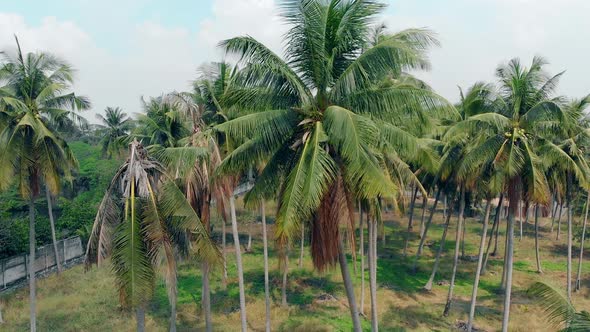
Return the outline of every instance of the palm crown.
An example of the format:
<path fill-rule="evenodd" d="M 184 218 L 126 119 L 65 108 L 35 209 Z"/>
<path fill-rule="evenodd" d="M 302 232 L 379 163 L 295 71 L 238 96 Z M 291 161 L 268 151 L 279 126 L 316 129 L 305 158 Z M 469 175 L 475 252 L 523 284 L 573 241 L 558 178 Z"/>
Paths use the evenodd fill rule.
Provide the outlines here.
<path fill-rule="evenodd" d="M 392 35 L 384 35 L 375 41 L 372 25 L 375 16 L 384 8 L 382 4 L 371 1 L 287 1 L 282 4 L 283 16 L 291 27 L 286 36 L 284 60 L 252 37 L 238 37 L 221 42 L 226 51 L 239 57 L 244 67 L 236 79 L 242 84 L 228 94 L 228 101 L 245 109 L 264 110 L 229 121 L 216 127 L 232 138 L 248 140 L 229 155 L 221 167 L 226 170 L 235 170 L 267 160 L 251 194 L 255 196 L 278 194 L 277 237 L 281 240 L 289 239 L 300 223 L 312 218 L 313 243 L 322 243 L 322 248 L 312 248 L 315 266 L 320 269 L 336 262 L 338 251 L 338 223 L 343 220 L 352 221 L 352 201 L 355 196 L 366 199 L 395 196 L 395 185 L 385 170 L 382 143 L 400 151 L 416 146 L 416 138 L 400 124 L 411 117 L 425 118 L 425 109 L 433 109 L 446 103 L 429 90 L 390 80 L 410 69 L 424 69 L 430 66 L 424 52 L 437 42 L 432 33 L 426 30 L 408 30 Z"/>
<path fill-rule="evenodd" d="M 67 93 L 73 81 L 73 69 L 63 61 L 47 53 L 31 53 L 23 54 L 17 39 L 17 57 L 4 54 L 0 75 L 0 147 L 3 155 L 11 155 L 15 158 L 2 158 L 0 165 L 1 174 L 0 187 L 5 187 L 15 179 L 14 174 L 18 174 L 17 180 L 22 197 L 34 197 L 39 194 L 40 180 L 42 179 L 53 194 L 59 192 L 60 178 L 71 179 L 70 170 L 78 164 L 67 144 L 49 124 L 50 119 L 54 120 L 70 116 L 76 117 L 75 111 L 90 108 L 90 102 L 84 97 L 77 96 L 73 93 Z"/>

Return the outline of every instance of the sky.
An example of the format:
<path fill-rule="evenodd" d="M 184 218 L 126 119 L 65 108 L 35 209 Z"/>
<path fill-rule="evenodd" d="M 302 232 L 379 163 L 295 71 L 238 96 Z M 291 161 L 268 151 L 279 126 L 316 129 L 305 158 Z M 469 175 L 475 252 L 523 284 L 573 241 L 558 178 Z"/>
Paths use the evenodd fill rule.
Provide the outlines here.
<path fill-rule="evenodd" d="M 94 105 L 83 115 L 92 122 L 97 122 L 95 114 L 100 113 L 108 106 L 119 106 L 131 115 L 140 111 L 140 98 L 172 91 L 187 91 L 203 63 L 221 60 L 224 54 L 216 47 L 220 40 L 240 35 L 250 35 L 263 42 L 276 52 L 282 53 L 281 37 L 287 29 L 278 15 L 279 0 L 56 0 L 48 1 L 26 0 L 0 0 L 0 50 L 14 53 L 16 33 L 25 52 L 48 51 L 68 61 L 77 70 L 74 88 L 77 94 L 88 96 Z M 586 60 L 590 54 L 590 44 L 587 40 L 590 24 L 586 14 L 590 11 L 589 0 L 391 0 L 380 19 L 392 31 L 415 27 L 426 27 L 437 33 L 442 45 L 431 51 L 432 70 L 415 74 L 426 81 L 440 94 L 452 101 L 458 100 L 458 85 L 465 88 L 478 81 L 494 82 L 494 68 L 517 56 L 527 65 L 536 54 L 549 59 L 548 71 L 555 74 L 566 69 L 558 93 L 578 98 L 590 93 L 590 70 Z"/>

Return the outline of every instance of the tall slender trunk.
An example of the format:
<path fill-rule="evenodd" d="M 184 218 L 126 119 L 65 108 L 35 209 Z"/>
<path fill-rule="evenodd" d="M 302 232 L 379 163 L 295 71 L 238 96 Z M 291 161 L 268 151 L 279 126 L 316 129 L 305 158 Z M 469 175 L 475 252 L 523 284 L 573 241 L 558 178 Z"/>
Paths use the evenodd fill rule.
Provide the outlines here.
<path fill-rule="evenodd" d="M 475 273 L 475 277 L 470 306 L 470 309 L 468 321 L 467 331 L 471 332 L 473 327 L 473 323 L 475 312 L 476 302 L 478 289 L 481 270 L 483 262 L 483 258 L 484 252 L 485 242 L 487 235 L 489 217 L 491 209 L 491 199 L 488 199 L 486 203 L 485 215 L 482 227 L 482 233 L 480 242 L 477 267 Z"/>
<path fill-rule="evenodd" d="M 557 222 L 558 225 L 557 240 L 559 240 L 561 225 L 561 220 L 563 207 L 563 203 L 560 205 Z M 553 232 L 553 226 L 552 224 L 551 232 Z"/>
<path fill-rule="evenodd" d="M 301 231 L 300 248 L 300 252 L 298 266 L 301 269 L 303 266 L 304 251 L 305 239 L 305 227 L 304 223 L 301 223 Z"/>
<path fill-rule="evenodd" d="M 225 290 L 227 289 L 227 281 L 228 277 L 227 272 L 226 248 L 226 221 L 223 217 L 221 218 L 222 232 L 222 264 L 223 264 L 222 269 L 223 269 L 222 274 L 222 289 Z"/>
<path fill-rule="evenodd" d="M 246 249 L 247 252 L 249 252 L 251 251 L 252 241 L 252 224 L 251 224 L 249 225 L 248 226 L 248 239 Z"/>
<path fill-rule="evenodd" d="M 237 265 L 239 286 L 240 309 L 241 325 L 242 332 L 247 332 L 247 320 L 246 309 L 245 294 L 243 273 L 243 269 L 241 251 L 238 228 L 237 224 L 237 220 L 235 208 L 235 198 L 233 194 L 230 197 L 230 208 L 232 228 Z"/>
<path fill-rule="evenodd" d="M 508 249 L 508 239 L 509 223 L 507 219 L 506 227 L 504 251 L 503 268 L 502 273 L 501 286 L 501 290 L 505 290 L 506 286 L 507 267 L 508 261 L 508 257 L 507 253 Z M 515 222 L 516 208 L 515 209 L 513 217 L 513 221 Z"/>
<path fill-rule="evenodd" d="M 52 207 L 52 202 L 51 195 L 50 191 L 46 188 L 46 197 L 48 209 L 52 239 L 53 248 L 54 250 L 54 254 L 57 268 L 57 272 L 59 275 L 62 271 L 62 266 L 59 257 L 56 236 L 55 225 Z M 64 259 L 65 261 L 65 256 Z"/>
<path fill-rule="evenodd" d="M 522 201 L 519 201 L 518 210 L 519 222 L 520 228 L 519 241 L 522 241 L 523 233 L 523 226 L 522 209 Z"/>
<path fill-rule="evenodd" d="M 503 332 L 508 332 L 510 310 L 513 267 L 514 239 L 514 224 L 515 214 L 518 202 L 520 199 L 520 188 L 517 182 L 519 180 L 514 178 L 509 180 L 509 207 L 507 231 L 506 235 L 507 239 L 506 255 L 507 259 L 506 270 L 506 281 L 503 316 L 502 329 Z"/>
<path fill-rule="evenodd" d="M 201 263 L 202 277 L 202 307 L 203 313 L 205 320 L 205 330 L 208 332 L 212 331 L 211 306 L 210 287 L 209 270 L 210 272 L 209 265 L 206 261 Z"/>
<path fill-rule="evenodd" d="M 31 197 L 29 204 L 29 276 L 30 320 L 30 332 L 36 332 L 36 300 L 35 263 L 35 221 L 35 198 Z"/>
<path fill-rule="evenodd" d="M 556 220 L 557 214 L 558 216 L 558 211 L 560 207 L 560 201 L 556 199 L 555 205 L 555 209 L 552 215 L 551 222 L 551 228 L 550 230 L 552 234 L 554 230 L 554 225 Z"/>
<path fill-rule="evenodd" d="M 559 240 L 561 232 L 561 214 L 560 217 L 558 220 L 557 229 L 557 233 L 556 240 Z M 567 205 L 566 208 L 567 209 L 568 209 Z M 568 202 L 564 203 L 567 204 L 567 203 Z M 566 212 L 567 214 L 567 211 Z"/>
<path fill-rule="evenodd" d="M 176 301 L 169 301 L 170 305 L 170 309 L 169 328 L 169 332 L 176 332 L 176 326 L 177 310 L 177 306 Z M 177 295 L 177 288 L 173 290 Z"/>
<path fill-rule="evenodd" d="M 431 291 L 436 274 L 440 263 L 440 258 L 444 249 L 445 244 L 451 217 L 452 214 L 450 210 L 446 215 L 445 222 L 443 232 L 439 246 L 436 256 L 434 265 L 430 277 L 428 281 L 424 287 L 425 290 Z"/>
<path fill-rule="evenodd" d="M 433 216 L 436 210 L 437 205 L 440 197 L 441 191 L 440 187 L 437 191 L 436 197 L 430 213 L 429 218 L 425 226 L 424 231 L 421 237 L 419 245 L 414 261 L 412 269 L 412 272 L 415 273 L 417 266 L 418 260 L 422 252 L 426 237 L 429 228 L 432 222 Z"/>
<path fill-rule="evenodd" d="M 537 203 L 535 210 L 535 251 L 536 259 L 537 273 L 543 273 L 541 265 L 540 256 L 539 242 L 538 235 L 538 228 L 539 230 L 538 223 L 538 219 L 540 211 L 540 207 Z"/>
<path fill-rule="evenodd" d="M 452 270 L 452 274 L 446 301 L 445 307 L 443 312 L 443 316 L 448 316 L 451 307 L 453 295 L 454 286 L 459 258 L 459 254 L 460 246 L 461 235 L 463 231 L 463 219 L 465 204 L 465 189 L 463 184 L 461 187 L 458 222 L 457 227 L 455 248 L 453 266 Z"/>
<path fill-rule="evenodd" d="M 552 222 L 554 218 L 557 211 L 556 197 L 555 193 L 552 193 L 551 196 L 550 209 L 551 207 L 551 214 Z"/>
<path fill-rule="evenodd" d="M 503 217 L 500 215 L 496 229 L 494 236 L 494 248 L 491 254 L 491 256 L 494 256 L 494 258 L 497 254 L 498 247 L 498 243 L 500 224 L 500 219 Z"/>
<path fill-rule="evenodd" d="M 404 248 L 403 251 L 403 255 L 406 256 L 409 239 L 411 232 L 413 228 L 413 223 L 412 225 L 413 219 L 415 204 L 415 202 L 417 198 L 418 187 L 416 186 L 411 199 L 409 210 L 409 217 L 407 230 L 405 238 Z"/>
<path fill-rule="evenodd" d="M 353 324 L 353 332 L 360 332 L 362 331 L 355 297 L 353 284 L 350 275 L 348 268 L 347 260 L 344 252 L 344 248 L 342 244 L 342 240 L 339 236 L 339 263 L 341 271 L 342 277 L 346 292 L 350 311 Z"/>
<path fill-rule="evenodd" d="M 587 193 L 587 198 L 585 208 L 584 218 L 581 238 L 580 247 L 578 267 L 574 290 L 580 290 L 581 286 L 581 280 L 582 268 L 584 248 L 585 235 L 586 231 L 588 217 L 588 213 L 590 202 L 590 190 Z"/>
<path fill-rule="evenodd" d="M 424 233 L 425 225 L 425 214 L 427 207 L 428 203 L 428 199 L 427 195 L 423 195 L 422 204 L 422 212 L 421 217 L 420 230 L 419 237 L 422 238 Z"/>
<path fill-rule="evenodd" d="M 501 209 L 503 202 L 504 197 L 504 193 L 503 192 L 500 196 L 496 210 L 496 214 L 494 218 L 494 222 L 490 233 L 490 238 L 488 242 L 487 248 L 484 256 L 484 260 L 480 272 L 482 275 L 485 274 L 488 260 L 490 254 L 489 253 L 491 246 L 492 241 L 494 234 L 495 230 L 497 233 L 497 229 L 499 229 L 499 223 L 501 211 Z M 496 238 L 496 243 L 497 241 L 497 236 Z"/>
<path fill-rule="evenodd" d="M 443 218 L 446 219 L 447 215 L 447 196 L 444 192 L 443 194 Z"/>
<path fill-rule="evenodd" d="M 377 221 L 373 221 L 368 223 L 369 231 L 369 259 L 370 289 L 371 311 L 371 331 L 378 331 L 377 299 L 376 288 L 377 290 L 376 281 L 376 267 L 377 261 L 376 257 L 377 229 Z"/>
<path fill-rule="evenodd" d="M 206 332 L 212 332 L 211 302 L 210 279 L 210 265 L 206 262 L 201 262 L 202 286 L 202 301 L 201 305 L 205 323 L 205 328 Z M 209 237 L 211 232 L 210 203 L 209 199 L 202 202 L 200 217 L 203 225 Z M 176 316 L 175 312 L 173 317 L 171 314 L 171 331 L 176 331 Z M 174 312 L 176 309 L 176 305 L 174 302 Z"/>
<path fill-rule="evenodd" d="M 265 295 L 265 331 L 270 332 L 271 321 L 270 320 L 270 301 L 269 278 L 268 248 L 267 231 L 265 208 L 265 204 L 264 200 L 261 200 L 261 215 L 262 221 L 263 243 L 264 265 L 264 273 Z"/>
<path fill-rule="evenodd" d="M 364 234 L 364 230 L 363 215 L 362 206 L 359 205 L 359 213 L 360 217 L 359 221 L 360 235 L 360 245 L 359 245 L 361 265 L 361 281 L 360 302 L 360 314 L 364 314 L 365 287 L 365 265 Z"/>
<path fill-rule="evenodd" d="M 461 250 L 461 256 L 459 256 L 463 259 L 465 256 L 465 242 L 466 224 L 466 220 L 463 220 L 462 226 L 460 250 Z"/>
<path fill-rule="evenodd" d="M 572 204 L 571 181 L 571 176 L 572 175 L 568 174 L 567 189 L 567 250 L 567 264 L 566 279 L 567 283 L 566 287 L 567 297 L 571 303 L 572 283 L 572 248 L 573 244 L 572 235 L 573 231 L 572 230 Z"/>
<path fill-rule="evenodd" d="M 144 332 L 145 330 L 145 309 L 142 304 L 136 308 L 136 331 L 139 332 Z"/>
<path fill-rule="evenodd" d="M 413 220 L 414 212 L 415 202 L 417 198 L 417 193 L 419 189 L 416 185 L 413 191 L 413 194 L 411 198 L 409 209 L 408 229 L 410 232 L 413 228 Z"/>
<path fill-rule="evenodd" d="M 524 223 L 525 225 L 528 224 L 529 221 L 530 203 L 528 200 L 525 203 L 525 216 Z"/>
<path fill-rule="evenodd" d="M 288 266 L 289 262 L 288 251 L 288 246 L 284 249 L 283 264 L 282 286 L 281 293 L 281 304 L 284 308 L 288 306 L 287 297 L 287 293 L 286 291 L 287 287 L 288 275 L 288 271 L 289 267 Z"/>

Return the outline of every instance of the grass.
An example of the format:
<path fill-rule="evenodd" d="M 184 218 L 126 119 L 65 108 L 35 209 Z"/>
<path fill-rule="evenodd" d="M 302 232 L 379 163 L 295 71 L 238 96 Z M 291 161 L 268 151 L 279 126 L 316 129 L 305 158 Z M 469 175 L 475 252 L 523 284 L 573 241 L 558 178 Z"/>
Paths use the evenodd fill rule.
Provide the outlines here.
<path fill-rule="evenodd" d="M 385 213 L 387 240 L 385 246 L 379 240 L 378 300 L 381 331 L 452 331 L 457 320 L 466 320 L 476 262 L 460 261 L 455 288 L 455 300 L 449 317 L 443 318 L 442 313 L 448 289 L 447 283 L 435 284 L 431 293 L 422 289 L 429 277 L 442 231 L 442 215 L 436 215 L 428 236 L 425 249 L 415 274 L 410 273 L 418 240 L 413 233 L 407 257 L 402 256 L 407 218 Z M 135 327 L 134 316 L 120 308 L 112 274 L 107 266 L 85 272 L 81 265 L 58 276 L 55 275 L 38 281 L 38 327 L 40 331 L 133 331 Z M 299 253 L 297 243 L 291 251 L 288 296 L 289 305 L 286 309 L 280 306 L 281 277 L 275 251 L 270 249 L 272 312 L 272 331 L 350 331 L 352 326 L 339 270 L 333 270 L 321 275 L 313 271 L 310 255 L 306 250 L 303 269 L 297 267 Z M 519 240 L 516 233 L 515 265 L 511 322 L 511 331 L 551 331 L 556 329 L 545 322 L 543 313 L 526 294 L 526 289 L 533 281 L 542 280 L 565 289 L 566 252 L 564 235 L 558 243 L 549 231 L 549 220 L 543 219 L 541 223 L 541 251 L 544 274 L 536 274 L 534 250 L 533 225 L 526 225 L 523 240 Z M 241 210 L 240 221 L 250 221 L 241 227 L 241 243 L 246 243 L 248 227 L 252 228 L 254 238 L 253 251 L 243 254 L 249 328 L 254 331 L 264 331 L 264 296 L 261 224 L 250 222 L 257 217 Z M 221 286 L 221 268 L 214 270 L 211 280 L 213 321 L 215 330 L 229 331 L 240 330 L 237 275 L 231 233 L 228 233 L 228 287 L 224 290 Z M 198 331 L 203 329 L 204 322 L 200 313 L 201 280 L 198 262 L 186 261 L 179 264 L 178 277 L 178 331 Z M 499 247 L 499 256 L 490 258 L 488 273 L 481 278 L 476 315 L 476 327 L 490 331 L 498 330 L 501 326 L 502 298 L 498 289 L 501 277 L 503 247 Z M 28 291 L 24 288 L 0 296 L 5 323 L 0 329 L 8 331 L 28 331 Z M 164 284 L 160 281 L 146 316 L 146 330 L 151 331 L 167 331 L 169 306 Z M 436 282 L 450 280 L 456 220 L 453 218 Z M 466 255 L 476 255 L 481 225 L 476 218 L 467 218 Z M 584 266 L 586 284 L 582 292 L 574 294 L 574 305 L 579 309 L 590 310 L 590 262 Z M 367 272 L 364 312 L 369 315 L 370 307 Z M 353 276 L 358 300 L 360 289 L 360 272 Z M 370 324 L 368 319 L 363 319 L 363 329 L 370 330 Z M 330 300 L 321 300 L 321 294 L 331 294 L 334 298 Z M 578 261 L 574 256 L 574 277 Z M 498 244 L 503 245 L 503 237 Z"/>

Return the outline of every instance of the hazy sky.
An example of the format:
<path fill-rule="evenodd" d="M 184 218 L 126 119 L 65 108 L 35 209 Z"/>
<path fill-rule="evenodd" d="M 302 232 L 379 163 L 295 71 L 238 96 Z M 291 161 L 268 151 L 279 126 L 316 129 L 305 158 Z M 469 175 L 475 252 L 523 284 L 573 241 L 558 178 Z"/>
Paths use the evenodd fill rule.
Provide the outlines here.
<path fill-rule="evenodd" d="M 120 106 L 130 115 L 139 111 L 139 97 L 154 96 L 173 90 L 187 90 L 202 63 L 220 60 L 222 55 L 216 47 L 220 40 L 238 35 L 249 34 L 269 45 L 277 52 L 281 52 L 281 36 L 286 29 L 277 16 L 277 0 L 100 0 L 55 0 L 47 1 L 25 0 L 0 0 L 0 50 L 14 50 L 13 34 L 17 34 L 25 51 L 44 50 L 52 52 L 67 60 L 78 70 L 75 91 L 91 98 L 94 108 L 85 115 L 90 120 L 96 122 L 94 113 L 100 113 L 107 106 Z M 457 100 L 457 85 L 465 87 L 477 81 L 493 81 L 495 66 L 514 57 L 520 57 L 524 63 L 529 63 L 534 55 L 544 55 L 551 63 L 550 72 L 567 71 L 561 81 L 560 93 L 577 97 L 590 93 L 590 71 L 585 60 L 590 56 L 590 21 L 586 18 L 590 10 L 589 0 L 392 0 L 381 18 L 393 31 L 413 27 L 427 27 L 437 32 L 443 46 L 431 52 L 432 72 L 417 74 L 425 79 L 441 94 L 451 100 Z"/>

